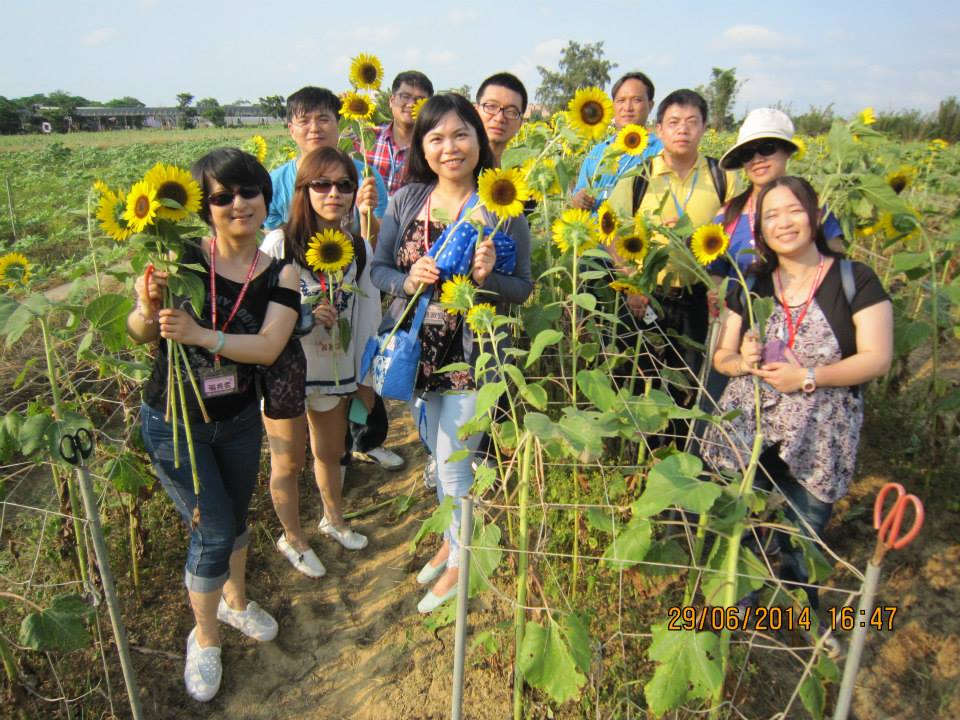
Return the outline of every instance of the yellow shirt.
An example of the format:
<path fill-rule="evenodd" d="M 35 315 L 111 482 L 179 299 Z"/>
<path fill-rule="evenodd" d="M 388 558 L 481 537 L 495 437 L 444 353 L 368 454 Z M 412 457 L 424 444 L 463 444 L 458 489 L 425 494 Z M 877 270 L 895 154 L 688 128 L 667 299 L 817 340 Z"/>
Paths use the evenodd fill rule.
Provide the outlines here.
<path fill-rule="evenodd" d="M 726 196 L 721 203 L 705 156 L 700 154 L 694 166 L 683 179 L 665 164 L 662 152 L 652 158 L 651 175 L 648 186 L 638 210 L 656 224 L 662 225 L 678 219 L 681 214 L 688 216 L 694 228 L 712 222 L 723 204 L 740 191 L 737 173 L 726 171 L 727 187 Z M 677 287 L 693 284 L 698 276 L 687 267 L 694 261 L 679 251 L 672 251 L 667 267 L 658 277 L 662 285 L 668 275 L 673 275 L 666 284 Z M 619 181 L 607 200 L 616 213 L 627 216 L 632 215 L 633 200 L 632 196 L 634 177 Z M 666 242 L 662 236 L 655 236 L 654 241 Z"/>

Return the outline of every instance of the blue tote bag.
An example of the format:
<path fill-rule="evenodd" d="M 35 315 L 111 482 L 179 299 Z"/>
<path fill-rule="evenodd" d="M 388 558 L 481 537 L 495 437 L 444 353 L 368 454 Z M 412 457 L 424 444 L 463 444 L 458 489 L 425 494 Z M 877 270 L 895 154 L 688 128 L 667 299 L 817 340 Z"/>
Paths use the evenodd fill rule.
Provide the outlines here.
<path fill-rule="evenodd" d="M 410 329 L 406 331 L 398 329 L 388 341 L 389 332 L 369 338 L 361 360 L 360 378 L 365 378 L 372 367 L 373 371 L 373 387 L 376 393 L 386 399 L 410 401 L 413 396 L 420 359 L 421 347 L 419 334 L 430 300 L 430 293 L 425 293 L 418 302 Z"/>

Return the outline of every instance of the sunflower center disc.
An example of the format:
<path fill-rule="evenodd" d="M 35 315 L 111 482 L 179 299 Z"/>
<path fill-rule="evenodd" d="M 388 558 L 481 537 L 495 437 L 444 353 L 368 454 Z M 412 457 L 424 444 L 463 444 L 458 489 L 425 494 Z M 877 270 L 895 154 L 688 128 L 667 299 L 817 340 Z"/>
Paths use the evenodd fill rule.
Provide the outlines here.
<path fill-rule="evenodd" d="M 616 229 L 616 225 L 612 216 L 608 213 L 604 213 L 601 218 L 601 229 L 604 234 L 610 234 Z"/>
<path fill-rule="evenodd" d="M 517 195 L 516 190 L 512 182 L 506 181 L 499 181 L 492 187 L 492 194 L 493 198 L 498 205 L 508 205 L 515 201 Z"/>
<path fill-rule="evenodd" d="M 602 119 L 604 114 L 602 104 L 592 101 L 584 104 L 581 110 L 581 117 L 584 123 L 591 125 L 598 124 Z"/>
<path fill-rule="evenodd" d="M 339 244 L 333 243 L 327 243 L 321 249 L 321 253 L 324 263 L 334 264 L 341 260 L 343 252 Z"/>
<path fill-rule="evenodd" d="M 135 214 L 138 218 L 143 218 L 148 215 L 150 207 L 149 199 L 145 196 L 140 196 L 136 201 L 134 210 Z"/>
<path fill-rule="evenodd" d="M 361 76 L 363 80 L 366 84 L 372 84 L 376 81 L 377 77 L 377 73 L 376 69 L 371 65 L 367 65 L 362 68 L 361 72 Z"/>
<path fill-rule="evenodd" d="M 632 149 L 639 147 L 640 143 L 640 137 L 638 133 L 628 133 L 624 139 L 624 143 L 627 148 Z"/>
<path fill-rule="evenodd" d="M 631 253 L 637 253 L 642 250 L 643 244 L 641 240 L 637 237 L 629 237 L 623 242 L 624 249 Z"/>
<path fill-rule="evenodd" d="M 367 110 L 367 104 L 361 100 L 354 100 L 351 104 L 350 109 L 351 113 L 361 115 L 366 114 Z"/>
<path fill-rule="evenodd" d="M 186 205 L 187 199 L 187 194 L 185 189 L 179 183 L 171 182 L 165 182 L 157 191 L 158 198 L 173 200 L 182 206 Z"/>

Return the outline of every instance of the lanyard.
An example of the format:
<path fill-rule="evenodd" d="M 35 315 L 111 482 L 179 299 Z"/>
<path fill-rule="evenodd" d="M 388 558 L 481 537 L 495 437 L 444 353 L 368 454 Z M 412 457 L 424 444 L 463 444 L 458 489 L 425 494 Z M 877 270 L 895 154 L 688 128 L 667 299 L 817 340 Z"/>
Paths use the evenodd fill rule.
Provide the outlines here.
<path fill-rule="evenodd" d="M 672 183 L 669 184 L 669 188 L 676 210 L 678 219 L 683 216 L 686 211 L 686 208 L 691 198 L 697 183 L 699 172 L 699 166 L 693 176 L 690 189 L 682 205 L 680 203 L 673 189 Z"/>
<path fill-rule="evenodd" d="M 211 314 L 212 328 L 217 331 L 217 312 L 216 275 L 216 235 L 211 238 L 210 247 L 210 280 Z M 260 252 L 257 248 L 252 262 L 249 268 L 243 285 L 235 303 L 227 319 L 220 330 L 225 332 L 238 310 L 245 296 L 259 260 Z M 215 364 L 219 365 L 219 355 L 214 355 Z"/>
<path fill-rule="evenodd" d="M 425 232 L 425 244 L 426 252 L 429 252 L 431 247 L 430 238 L 430 227 L 432 192 L 427 199 L 425 210 L 426 211 Z M 473 193 L 464 199 L 458 211 L 455 222 L 458 222 L 461 218 L 466 206 L 475 195 L 475 193 Z"/>
<path fill-rule="evenodd" d="M 780 301 L 784 311 L 788 328 L 788 340 L 787 345 L 792 349 L 799 328 L 805 317 L 806 313 L 819 285 L 824 265 L 824 259 L 821 254 L 816 276 L 810 290 L 807 298 L 797 318 L 796 325 L 793 321 L 790 309 L 787 303 L 785 294 L 780 276 L 779 266 L 776 271 L 776 278 L 781 290 L 781 296 Z"/>

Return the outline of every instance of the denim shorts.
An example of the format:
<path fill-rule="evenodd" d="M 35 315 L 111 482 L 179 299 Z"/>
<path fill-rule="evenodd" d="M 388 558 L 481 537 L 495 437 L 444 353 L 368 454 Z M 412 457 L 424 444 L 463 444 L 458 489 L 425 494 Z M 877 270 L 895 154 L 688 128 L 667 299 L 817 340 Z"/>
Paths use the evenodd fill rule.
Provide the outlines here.
<path fill-rule="evenodd" d="M 185 584 L 189 591 L 212 592 L 220 589 L 229 577 L 229 559 L 233 552 L 244 547 L 248 542 L 247 519 L 248 509 L 258 476 L 263 429 L 259 403 L 253 403 L 238 414 L 226 420 L 191 424 L 200 488 L 199 501 L 200 521 L 197 527 L 190 529 L 193 512 L 196 503 L 186 437 L 182 423 L 178 423 L 179 468 L 174 468 L 173 429 L 162 413 L 144 403 L 141 408 L 141 434 L 157 475 L 190 531 L 190 540 L 185 569 Z"/>

